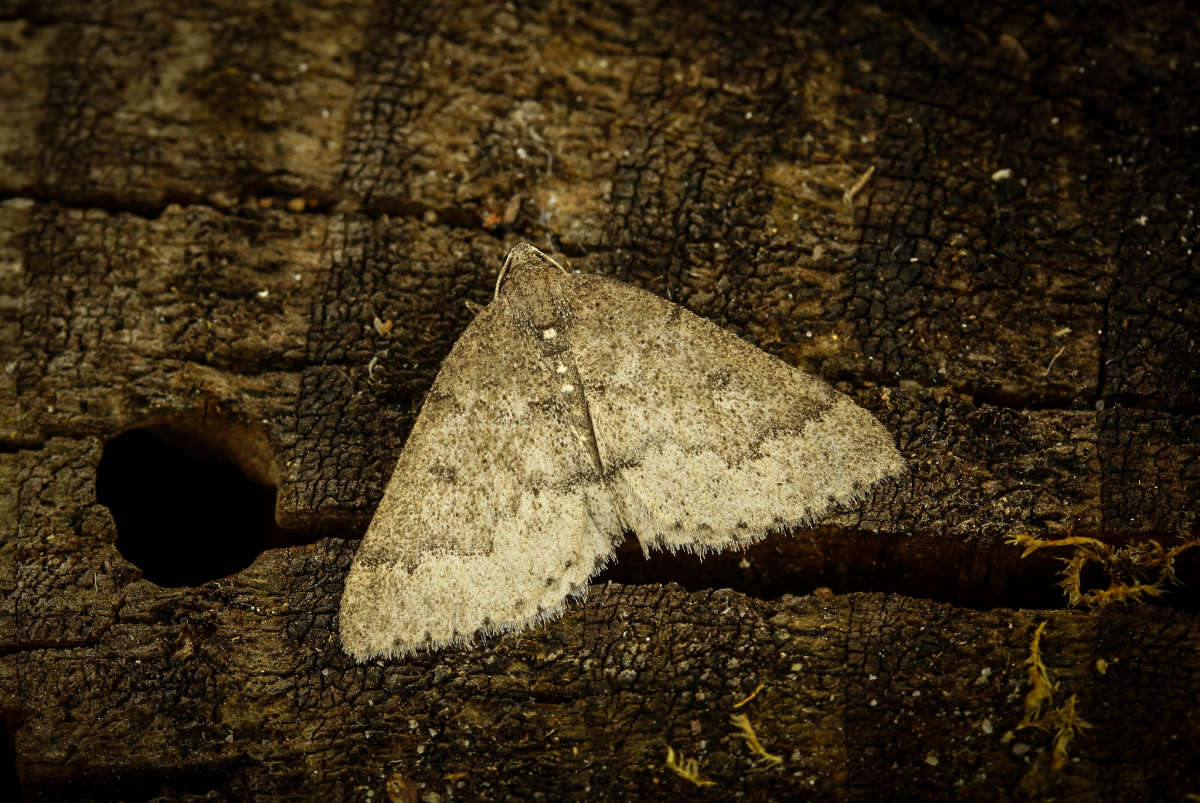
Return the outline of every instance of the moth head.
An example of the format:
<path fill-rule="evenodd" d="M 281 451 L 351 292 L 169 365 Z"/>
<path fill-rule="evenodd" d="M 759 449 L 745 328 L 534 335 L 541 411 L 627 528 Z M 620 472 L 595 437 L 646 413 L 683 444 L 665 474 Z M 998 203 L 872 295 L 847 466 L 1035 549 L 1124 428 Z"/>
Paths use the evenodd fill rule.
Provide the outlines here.
<path fill-rule="evenodd" d="M 506 283 L 532 273 L 542 272 L 555 267 L 565 275 L 567 271 L 557 262 L 529 243 L 517 243 L 509 252 L 497 278 L 494 298 L 498 297 L 502 286 Z"/>

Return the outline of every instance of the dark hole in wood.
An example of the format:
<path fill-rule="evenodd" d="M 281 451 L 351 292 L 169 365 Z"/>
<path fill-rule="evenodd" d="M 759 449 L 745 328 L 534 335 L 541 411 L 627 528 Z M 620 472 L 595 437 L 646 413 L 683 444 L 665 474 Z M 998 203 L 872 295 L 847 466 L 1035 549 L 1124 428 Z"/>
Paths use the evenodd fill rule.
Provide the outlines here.
<path fill-rule="evenodd" d="M 215 449 L 207 449 L 194 430 L 185 434 L 161 426 L 128 431 L 107 442 L 97 473 L 97 497 L 112 513 L 118 532 L 116 544 L 123 556 L 142 570 L 144 578 L 164 587 L 197 585 L 243 570 L 264 550 L 301 541 L 274 522 L 276 488 L 253 481 Z"/>
<path fill-rule="evenodd" d="M 3 739 L 0 743 L 0 799 L 14 801 L 22 799 L 16 768 L 16 761 L 13 740 L 14 723 L 11 716 L 5 716 Z"/>

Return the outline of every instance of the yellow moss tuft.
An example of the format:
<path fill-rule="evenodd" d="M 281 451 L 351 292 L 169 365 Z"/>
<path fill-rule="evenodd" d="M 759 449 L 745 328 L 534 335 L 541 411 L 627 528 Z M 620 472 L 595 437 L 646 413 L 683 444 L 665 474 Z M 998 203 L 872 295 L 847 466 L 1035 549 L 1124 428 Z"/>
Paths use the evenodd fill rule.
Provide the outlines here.
<path fill-rule="evenodd" d="M 1071 557 L 1059 558 L 1065 563 L 1059 583 L 1071 607 L 1100 607 L 1115 602 L 1142 601 L 1165 594 L 1165 585 L 1179 583 L 1175 570 L 1175 559 L 1186 550 L 1200 546 L 1200 538 L 1189 539 L 1167 550 L 1158 541 L 1150 540 L 1116 547 L 1094 538 L 1079 536 L 1045 540 L 1029 534 L 1014 534 L 1008 538 L 1008 543 L 1023 547 L 1022 559 L 1041 549 L 1067 547 L 1074 547 Z M 1082 572 L 1090 565 L 1096 565 L 1108 576 L 1108 588 L 1084 589 Z"/>
<path fill-rule="evenodd" d="M 740 708 L 744 706 L 754 699 L 765 686 L 765 683 L 759 683 L 755 689 L 746 697 L 732 706 L 735 709 Z"/>
<path fill-rule="evenodd" d="M 783 760 L 782 756 L 775 755 L 767 752 L 760 742 L 747 716 L 743 714 L 731 715 L 731 722 L 739 729 L 737 735 L 744 739 L 751 752 L 757 755 L 772 764 L 781 764 Z"/>
<path fill-rule="evenodd" d="M 715 782 L 701 777 L 698 762 L 694 759 L 686 759 L 681 752 L 677 760 L 676 755 L 672 747 L 667 745 L 666 765 L 679 776 L 697 786 L 716 786 Z"/>
<path fill-rule="evenodd" d="M 1067 747 L 1076 735 L 1092 725 L 1078 717 L 1076 710 L 1077 695 L 1072 695 L 1062 707 L 1053 711 L 1049 716 L 1056 728 L 1052 752 L 1051 768 L 1055 771 L 1062 771 L 1068 756 Z"/>
<path fill-rule="evenodd" d="M 1040 641 L 1046 625 L 1044 620 L 1036 630 L 1031 644 L 1030 655 L 1025 662 L 1029 668 L 1028 676 L 1031 687 L 1025 699 L 1025 715 L 1018 728 L 1036 726 L 1046 705 L 1052 697 L 1053 687 L 1041 655 Z"/>
<path fill-rule="evenodd" d="M 1010 544 L 1026 547 L 1021 556 L 1023 558 L 1042 548 L 1068 546 L 1088 546 L 1103 548 L 1107 546 L 1104 542 L 1088 537 L 1076 536 L 1050 540 L 1044 540 L 1036 536 L 1025 534 L 1014 534 L 1007 539 Z"/>
<path fill-rule="evenodd" d="M 1025 662 L 1029 667 L 1029 678 L 1031 689 L 1025 699 L 1025 714 L 1017 728 L 1037 728 L 1054 732 L 1051 756 L 1051 770 L 1062 771 L 1068 757 L 1067 749 L 1071 741 L 1084 729 L 1092 726 L 1077 715 L 1077 695 L 1072 695 L 1060 708 L 1046 710 L 1057 685 L 1052 683 L 1042 657 L 1040 643 L 1046 624 L 1044 620 L 1037 628 L 1031 641 L 1030 654 Z"/>

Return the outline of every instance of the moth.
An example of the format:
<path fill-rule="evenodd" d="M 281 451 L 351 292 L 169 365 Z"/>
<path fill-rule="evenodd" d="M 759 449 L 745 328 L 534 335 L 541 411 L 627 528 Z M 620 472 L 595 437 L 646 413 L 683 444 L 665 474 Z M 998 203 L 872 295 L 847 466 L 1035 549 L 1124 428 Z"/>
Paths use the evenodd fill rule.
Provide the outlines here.
<path fill-rule="evenodd" d="M 871 414 L 825 383 L 668 301 L 627 284 L 597 275 L 569 273 L 535 247 L 521 243 L 511 250 L 497 278 L 494 298 L 468 326 L 447 356 L 422 407 L 347 578 L 339 617 L 344 650 L 360 662 L 376 656 L 395 657 L 534 625 L 558 614 L 610 560 L 627 532 L 634 533 L 645 550 L 708 552 L 744 547 L 772 533 L 810 524 L 834 506 L 853 503 L 877 483 L 902 471 L 903 461 L 889 433 Z"/>

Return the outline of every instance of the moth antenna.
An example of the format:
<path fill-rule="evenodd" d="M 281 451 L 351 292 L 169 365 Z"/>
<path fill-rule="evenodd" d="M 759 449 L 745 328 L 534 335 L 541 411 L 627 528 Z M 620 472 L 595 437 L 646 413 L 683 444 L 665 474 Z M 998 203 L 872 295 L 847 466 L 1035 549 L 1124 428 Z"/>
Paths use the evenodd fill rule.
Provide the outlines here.
<path fill-rule="evenodd" d="M 568 271 L 558 262 L 548 255 L 543 252 L 538 252 L 547 260 L 552 264 L 560 269 L 565 275 L 569 275 Z"/>
<path fill-rule="evenodd" d="M 499 290 L 501 286 L 502 282 L 506 275 L 510 266 L 513 254 L 515 249 L 510 249 L 507 255 L 500 271 L 497 277 L 495 285 L 493 300 L 498 299 Z"/>

